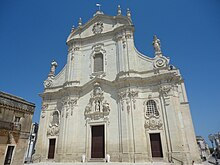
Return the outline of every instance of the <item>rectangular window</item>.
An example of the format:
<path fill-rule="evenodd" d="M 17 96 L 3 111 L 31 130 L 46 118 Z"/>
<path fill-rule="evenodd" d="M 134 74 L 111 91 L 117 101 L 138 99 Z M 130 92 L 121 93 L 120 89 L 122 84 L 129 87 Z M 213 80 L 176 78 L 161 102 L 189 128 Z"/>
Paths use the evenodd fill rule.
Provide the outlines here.
<path fill-rule="evenodd" d="M 10 165 L 12 160 L 13 153 L 14 149 L 14 146 L 8 146 L 5 159 L 4 164 L 5 165 Z"/>
<path fill-rule="evenodd" d="M 56 139 L 49 139 L 49 146 L 48 155 L 48 159 L 54 159 L 55 147 Z"/>
<path fill-rule="evenodd" d="M 0 107 L 0 118 L 3 118 L 3 114 L 4 110 L 3 107 Z"/>
<path fill-rule="evenodd" d="M 152 133 L 154 134 L 150 134 L 150 138 L 151 146 L 152 157 L 163 157 L 162 148 L 160 134 L 158 133 Z"/>
<path fill-rule="evenodd" d="M 20 118 L 22 117 L 15 116 L 14 121 L 14 125 L 13 129 L 19 131 L 21 130 Z"/>
<path fill-rule="evenodd" d="M 15 116 L 14 122 L 17 123 L 21 122 L 20 121 L 20 117 Z"/>
<path fill-rule="evenodd" d="M 94 72 L 98 72 L 103 71 L 103 54 L 99 53 L 100 54 L 95 54 L 94 59 Z"/>

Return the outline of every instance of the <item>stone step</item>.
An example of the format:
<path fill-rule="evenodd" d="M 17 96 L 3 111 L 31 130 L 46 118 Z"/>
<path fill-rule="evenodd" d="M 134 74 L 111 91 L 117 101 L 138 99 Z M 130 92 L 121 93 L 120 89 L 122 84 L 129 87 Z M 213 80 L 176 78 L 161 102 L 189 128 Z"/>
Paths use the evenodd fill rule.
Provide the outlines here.
<path fill-rule="evenodd" d="M 89 161 L 91 162 L 79 163 L 81 162 L 69 163 L 65 163 L 49 162 L 42 162 L 38 163 L 24 164 L 27 165 L 175 165 L 172 163 L 158 162 L 154 162 L 138 163 L 130 163 L 122 162 L 124 163 L 116 162 L 108 162 L 110 163 L 102 162 L 93 162 Z"/>
<path fill-rule="evenodd" d="M 77 162 L 62 163 L 52 162 L 39 162 L 41 163 L 36 163 L 24 164 L 27 165 L 179 165 L 174 163 L 158 162 L 153 162 L 137 163 L 130 163 L 122 162 L 124 163 L 116 162 L 108 162 L 110 163 L 102 162 L 87 162 L 83 163 Z M 203 163 L 201 164 L 193 164 L 196 165 L 207 165 Z M 185 163 L 184 165 L 186 165 Z"/>

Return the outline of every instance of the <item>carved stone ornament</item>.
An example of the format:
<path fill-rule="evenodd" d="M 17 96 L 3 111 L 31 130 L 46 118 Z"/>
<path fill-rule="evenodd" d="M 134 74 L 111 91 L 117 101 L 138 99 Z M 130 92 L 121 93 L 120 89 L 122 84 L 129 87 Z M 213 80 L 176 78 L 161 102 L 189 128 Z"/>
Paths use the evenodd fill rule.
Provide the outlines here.
<path fill-rule="evenodd" d="M 103 30 L 104 27 L 102 22 L 100 20 L 98 23 L 97 21 L 94 25 L 92 30 L 94 34 L 100 34 Z"/>
<path fill-rule="evenodd" d="M 49 125 L 49 127 L 47 131 L 47 135 L 52 136 L 57 136 L 59 133 L 59 126 L 57 125 Z"/>
<path fill-rule="evenodd" d="M 154 68 L 158 68 L 167 67 L 169 63 L 169 59 L 163 56 L 156 56 L 156 57 L 153 62 Z"/>
<path fill-rule="evenodd" d="M 53 82 L 54 78 L 53 76 L 49 77 L 44 81 L 44 87 L 47 88 L 48 88 L 53 86 Z"/>
<path fill-rule="evenodd" d="M 84 115 L 85 115 L 85 119 L 97 120 L 103 118 L 103 119 L 107 117 L 109 117 L 108 116 L 110 112 L 110 108 L 109 104 L 106 100 L 104 101 L 103 91 L 102 90 L 99 83 L 95 83 L 94 85 L 94 89 L 90 99 L 89 102 L 85 108 Z"/>
<path fill-rule="evenodd" d="M 133 104 L 133 109 L 136 109 L 136 99 L 138 96 L 138 91 L 132 90 L 128 91 L 122 91 L 118 93 L 119 98 L 120 100 L 122 112 L 124 109 L 124 103 L 126 103 L 126 107 L 128 114 L 130 111 L 130 109 Z"/>
<path fill-rule="evenodd" d="M 64 117 L 64 113 L 66 118 L 69 116 L 69 113 L 72 117 L 74 108 L 77 104 L 78 98 L 66 97 L 61 101 L 61 106 L 60 104 L 62 111 L 61 109 L 62 113 L 62 117 Z"/>
<path fill-rule="evenodd" d="M 172 88 L 173 87 L 169 84 L 164 84 L 166 85 L 161 85 L 160 88 L 160 92 L 164 94 L 166 96 L 167 96 Z"/>
<path fill-rule="evenodd" d="M 43 104 L 41 110 L 42 108 L 41 117 L 44 118 L 46 113 L 45 110 L 47 110 L 49 106 L 48 104 Z"/>
<path fill-rule="evenodd" d="M 144 126 L 146 130 L 161 130 L 163 126 L 162 121 L 161 120 L 152 118 L 153 119 L 150 119 L 146 121 L 145 122 Z"/>
<path fill-rule="evenodd" d="M 54 136 L 58 135 L 59 133 L 60 116 L 60 112 L 57 110 L 56 110 L 52 112 L 51 113 L 49 120 L 50 120 L 49 126 L 47 130 L 47 135 Z"/>

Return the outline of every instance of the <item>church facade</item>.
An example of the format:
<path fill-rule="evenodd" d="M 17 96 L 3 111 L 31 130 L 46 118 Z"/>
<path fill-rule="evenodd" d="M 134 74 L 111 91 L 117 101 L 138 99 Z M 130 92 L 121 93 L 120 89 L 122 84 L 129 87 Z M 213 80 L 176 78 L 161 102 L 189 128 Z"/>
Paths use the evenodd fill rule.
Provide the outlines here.
<path fill-rule="evenodd" d="M 113 162 L 148 162 L 157 161 L 183 163 L 189 164 L 193 161 L 198 162 L 200 161 L 190 110 L 183 79 L 178 69 L 169 64 L 169 58 L 163 55 L 160 46 L 160 40 L 154 35 L 153 44 L 155 54 L 153 59 L 138 52 L 134 44 L 134 27 L 132 23 L 130 10 L 127 10 L 127 15 L 123 17 L 119 6 L 117 16 L 108 16 L 99 11 L 86 23 L 83 25 L 80 18 L 77 28 L 73 28 L 67 40 L 68 50 L 67 63 L 59 73 L 55 76 L 55 71 L 57 64 L 54 60 L 51 64 L 51 69 L 47 79 L 44 81 L 45 91 L 41 94 L 42 100 L 42 107 L 35 158 L 44 162 L 51 161 L 60 162 L 101 161 L 107 159 Z"/>

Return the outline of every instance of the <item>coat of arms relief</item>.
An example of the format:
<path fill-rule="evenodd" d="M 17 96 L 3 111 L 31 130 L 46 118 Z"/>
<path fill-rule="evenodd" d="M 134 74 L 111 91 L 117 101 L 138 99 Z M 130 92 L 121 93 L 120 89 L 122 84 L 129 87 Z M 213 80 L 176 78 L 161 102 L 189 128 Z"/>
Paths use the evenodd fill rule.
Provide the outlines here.
<path fill-rule="evenodd" d="M 92 30 L 94 34 L 100 34 L 103 30 L 104 27 L 102 22 L 100 20 L 98 23 L 97 21 L 94 25 Z"/>

